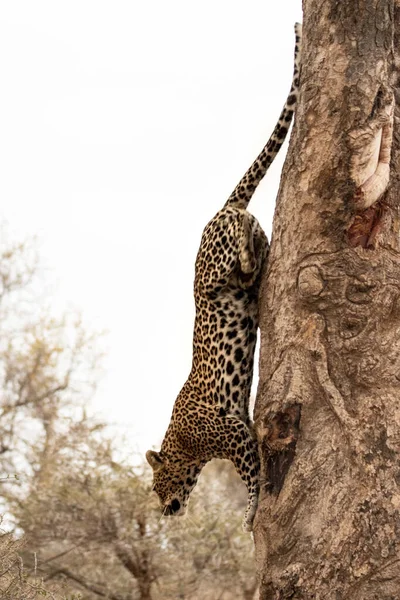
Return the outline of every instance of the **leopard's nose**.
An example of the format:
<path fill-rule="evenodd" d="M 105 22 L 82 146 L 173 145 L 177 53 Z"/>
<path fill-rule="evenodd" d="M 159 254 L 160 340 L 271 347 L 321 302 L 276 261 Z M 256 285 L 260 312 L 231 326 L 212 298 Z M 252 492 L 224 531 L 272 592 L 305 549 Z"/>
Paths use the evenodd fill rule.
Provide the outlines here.
<path fill-rule="evenodd" d="M 178 499 L 173 499 L 171 503 L 166 507 L 165 511 L 165 515 L 172 515 L 179 511 L 181 506 L 181 505 Z"/>
<path fill-rule="evenodd" d="M 175 499 L 174 499 L 171 504 L 171 508 L 173 513 L 179 511 L 181 505 L 180 504 L 179 500 Z"/>

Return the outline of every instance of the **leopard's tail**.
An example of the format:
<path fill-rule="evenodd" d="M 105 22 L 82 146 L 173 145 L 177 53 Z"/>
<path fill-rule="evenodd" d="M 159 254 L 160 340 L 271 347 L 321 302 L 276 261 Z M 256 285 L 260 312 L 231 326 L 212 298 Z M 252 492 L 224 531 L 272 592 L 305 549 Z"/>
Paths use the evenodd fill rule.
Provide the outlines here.
<path fill-rule="evenodd" d="M 270 166 L 282 145 L 289 130 L 298 96 L 299 90 L 299 73 L 301 49 L 301 35 L 302 29 L 301 24 L 295 23 L 295 30 L 296 39 L 294 61 L 294 71 L 291 89 L 281 114 L 273 132 L 267 143 L 259 155 L 240 181 L 226 202 L 224 206 L 234 206 L 238 208 L 246 209 L 249 202 L 253 195 L 255 190 Z"/>

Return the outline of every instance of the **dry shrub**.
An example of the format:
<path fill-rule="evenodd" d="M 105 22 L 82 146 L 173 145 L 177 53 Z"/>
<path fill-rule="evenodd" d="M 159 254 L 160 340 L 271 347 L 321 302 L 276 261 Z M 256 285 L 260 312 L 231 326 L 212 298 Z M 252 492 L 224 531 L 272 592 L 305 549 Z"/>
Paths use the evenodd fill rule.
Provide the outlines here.
<path fill-rule="evenodd" d="M 25 544 L 24 539 L 15 539 L 12 534 L 0 530 L 0 598 L 3 600 L 35 600 L 40 598 L 50 600 L 79 600 L 80 596 L 64 596 L 61 589 L 47 589 L 42 580 L 36 576 L 35 572 L 29 573 L 24 567 L 22 556 Z"/>

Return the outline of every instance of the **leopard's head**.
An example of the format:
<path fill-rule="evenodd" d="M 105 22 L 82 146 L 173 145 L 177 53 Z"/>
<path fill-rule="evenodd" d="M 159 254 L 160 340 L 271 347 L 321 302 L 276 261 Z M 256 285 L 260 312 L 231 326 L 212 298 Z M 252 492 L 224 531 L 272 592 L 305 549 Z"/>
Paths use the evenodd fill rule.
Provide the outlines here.
<path fill-rule="evenodd" d="M 185 514 L 187 507 L 190 494 L 196 484 L 202 465 L 195 463 L 189 463 L 181 459 L 173 459 L 162 452 L 157 452 L 150 450 L 146 452 L 146 458 L 153 471 L 153 489 L 156 493 L 158 497 L 162 514 L 170 516 L 179 516 Z"/>

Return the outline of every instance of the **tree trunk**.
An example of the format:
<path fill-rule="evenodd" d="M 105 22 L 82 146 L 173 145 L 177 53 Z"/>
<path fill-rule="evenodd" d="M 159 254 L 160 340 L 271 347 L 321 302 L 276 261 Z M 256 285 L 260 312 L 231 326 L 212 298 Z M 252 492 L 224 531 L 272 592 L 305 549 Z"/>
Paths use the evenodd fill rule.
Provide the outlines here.
<path fill-rule="evenodd" d="M 400 600 L 400 271 L 399 216 L 400 170 L 399 96 L 397 90 L 392 151 L 393 95 L 390 85 L 400 80 L 394 69 L 400 46 L 400 7 L 397 0 L 303 0 L 304 16 L 300 101 L 275 213 L 271 251 L 264 274 L 260 300 L 261 355 L 260 378 L 255 410 L 255 422 L 260 444 L 263 482 L 255 525 L 255 538 L 261 600 L 301 599 L 330 600 Z"/>

